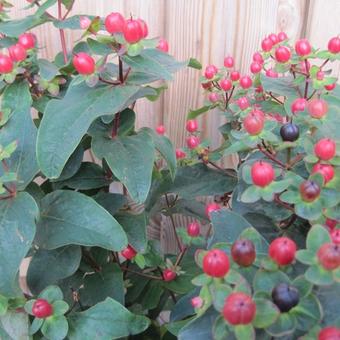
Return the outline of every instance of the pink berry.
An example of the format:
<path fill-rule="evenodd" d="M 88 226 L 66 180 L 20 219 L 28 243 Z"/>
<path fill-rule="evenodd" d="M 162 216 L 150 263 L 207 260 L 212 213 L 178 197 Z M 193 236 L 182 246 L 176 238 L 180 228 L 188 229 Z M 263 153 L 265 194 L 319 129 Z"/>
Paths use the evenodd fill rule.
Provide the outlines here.
<path fill-rule="evenodd" d="M 191 304 L 193 308 L 198 309 L 202 307 L 204 302 L 202 298 L 198 296 L 191 298 Z"/>
<path fill-rule="evenodd" d="M 262 65 L 260 63 L 256 62 L 252 62 L 250 66 L 250 71 L 254 74 L 256 74 L 260 72 L 262 68 Z"/>
<path fill-rule="evenodd" d="M 80 22 L 80 28 L 83 29 L 88 29 L 90 27 L 91 23 L 91 19 L 86 16 L 81 16 L 79 20 Z"/>
<path fill-rule="evenodd" d="M 291 105 L 291 110 L 294 114 L 300 111 L 304 111 L 307 103 L 307 100 L 304 98 L 296 98 Z"/>
<path fill-rule="evenodd" d="M 252 85 L 252 81 L 250 77 L 248 76 L 242 76 L 240 79 L 240 85 L 243 89 L 247 89 L 251 87 Z"/>
<path fill-rule="evenodd" d="M 217 67 L 214 65 L 208 65 L 205 70 L 205 76 L 207 79 L 211 79 L 214 78 L 218 71 Z"/>
<path fill-rule="evenodd" d="M 190 149 L 195 149 L 198 145 L 199 147 L 200 141 L 199 137 L 195 136 L 189 136 L 186 140 L 187 147 Z"/>
<path fill-rule="evenodd" d="M 297 41 L 295 45 L 295 49 L 296 53 L 300 56 L 305 56 L 310 54 L 312 50 L 312 48 L 308 40 L 306 39 L 301 39 Z"/>
<path fill-rule="evenodd" d="M 340 38 L 338 37 L 334 37 L 330 39 L 328 43 L 328 49 L 331 53 L 335 54 L 340 52 Z"/>
<path fill-rule="evenodd" d="M 321 70 L 317 72 L 316 75 L 316 79 L 320 81 L 322 81 L 324 79 L 324 75 L 325 75 L 323 71 L 321 71 Z"/>
<path fill-rule="evenodd" d="M 182 159 L 186 157 L 186 153 L 182 150 L 180 149 L 176 149 L 175 153 L 176 155 L 176 159 Z"/>
<path fill-rule="evenodd" d="M 267 37 L 271 40 L 271 41 L 273 45 L 275 45 L 279 42 L 278 37 L 276 34 L 272 33 Z"/>
<path fill-rule="evenodd" d="M 253 55 L 252 59 L 254 60 L 252 61 L 262 64 L 264 63 L 264 60 L 260 52 L 255 52 Z"/>
<path fill-rule="evenodd" d="M 219 95 L 217 93 L 213 92 L 211 93 L 210 93 L 208 97 L 210 102 L 214 103 L 218 101 L 219 99 Z"/>
<path fill-rule="evenodd" d="M 158 44 L 156 48 L 166 53 L 168 52 L 169 48 L 167 40 L 166 40 L 162 38 L 160 38 Z"/>
<path fill-rule="evenodd" d="M 248 108 L 250 104 L 247 98 L 248 97 L 241 97 L 237 100 L 237 104 L 241 110 L 244 110 Z"/>
<path fill-rule="evenodd" d="M 291 57 L 291 53 L 289 49 L 285 46 L 279 46 L 275 51 L 275 56 L 276 60 L 280 63 L 285 63 L 289 61 Z"/>
<path fill-rule="evenodd" d="M 165 131 L 165 127 L 164 125 L 160 125 L 156 127 L 156 130 L 157 134 L 162 135 L 164 135 L 166 130 Z"/>
<path fill-rule="evenodd" d="M 228 56 L 224 58 L 224 66 L 227 68 L 232 68 L 234 65 L 234 59 L 230 56 Z"/>
<path fill-rule="evenodd" d="M 137 20 L 131 19 L 127 19 L 129 20 L 126 20 L 124 25 L 123 32 L 125 40 L 129 43 L 132 44 L 139 42 L 143 37 L 143 30 L 141 25 L 139 21 Z"/>
<path fill-rule="evenodd" d="M 280 42 L 281 42 L 288 39 L 287 34 L 284 32 L 279 32 L 277 36 L 279 41 Z"/>
<path fill-rule="evenodd" d="M 93 58 L 91 56 L 84 52 L 78 52 L 73 58 L 73 64 L 75 68 L 78 72 L 79 74 L 86 75 L 93 74 L 95 70 L 95 62 Z"/>
<path fill-rule="evenodd" d="M 9 54 L 13 62 L 18 62 L 22 61 L 26 59 L 27 55 L 26 49 L 19 44 L 14 44 L 16 45 L 13 45 L 8 48 Z"/>
<path fill-rule="evenodd" d="M 225 92 L 230 90 L 232 87 L 232 82 L 228 79 L 222 79 L 219 83 L 220 86 Z"/>
<path fill-rule="evenodd" d="M 221 209 L 220 205 L 219 205 L 216 203 L 209 203 L 208 205 L 207 203 L 205 210 L 206 216 L 210 219 L 211 217 L 211 213 L 217 211 L 219 211 Z"/>
<path fill-rule="evenodd" d="M 200 235 L 200 226 L 198 222 L 192 222 L 188 224 L 187 228 L 187 232 L 190 237 L 196 237 Z"/>
<path fill-rule="evenodd" d="M 238 71 L 234 71 L 230 73 L 230 77 L 232 81 L 238 81 L 240 78 L 240 73 Z"/>
<path fill-rule="evenodd" d="M 327 161 L 331 159 L 335 156 L 336 152 L 336 145 L 335 141 L 329 138 L 323 138 L 318 141 L 314 146 L 314 150 L 315 154 L 319 159 Z"/>
<path fill-rule="evenodd" d="M 192 133 L 193 132 L 197 131 L 198 127 L 198 124 L 197 120 L 191 119 L 192 120 L 188 120 L 186 124 L 186 129 L 187 131 Z"/>
<path fill-rule="evenodd" d="M 331 91 L 335 89 L 336 85 L 336 83 L 331 84 L 327 85 L 324 86 L 327 91 Z"/>
<path fill-rule="evenodd" d="M 108 15 L 105 20 L 105 27 L 108 33 L 109 32 L 111 34 L 118 33 L 122 33 L 124 29 L 125 21 L 124 17 L 119 13 L 115 12 L 113 12 Z"/>
<path fill-rule="evenodd" d="M 273 44 L 270 38 L 266 38 L 262 40 L 261 45 L 263 51 L 268 52 L 272 49 L 273 45 Z"/>
<path fill-rule="evenodd" d="M 19 36 L 18 41 L 19 44 L 26 49 L 30 49 L 35 47 L 36 39 L 34 34 L 30 33 L 24 33 Z"/>
<path fill-rule="evenodd" d="M 148 27 L 145 21 L 144 20 L 139 18 L 139 19 L 136 20 L 139 22 L 139 23 L 141 27 L 142 31 L 142 37 L 145 38 L 148 36 Z"/>
<path fill-rule="evenodd" d="M 163 276 L 164 281 L 168 282 L 172 281 L 176 278 L 177 274 L 173 270 L 169 269 L 165 269 L 162 274 Z"/>
<path fill-rule="evenodd" d="M 271 69 L 266 70 L 266 76 L 269 77 L 274 78 L 278 78 L 278 73 L 274 70 L 270 68 Z"/>

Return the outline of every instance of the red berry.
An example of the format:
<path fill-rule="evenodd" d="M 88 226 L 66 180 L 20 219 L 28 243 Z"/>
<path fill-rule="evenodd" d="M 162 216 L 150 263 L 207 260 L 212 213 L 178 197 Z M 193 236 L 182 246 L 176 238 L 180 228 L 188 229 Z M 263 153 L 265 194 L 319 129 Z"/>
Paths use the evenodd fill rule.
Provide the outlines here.
<path fill-rule="evenodd" d="M 287 265 L 293 262 L 295 258 L 295 254 L 297 249 L 296 243 L 292 240 L 286 237 L 279 237 L 272 241 L 269 247 L 269 255 L 273 261 L 275 261 L 277 264 L 282 266 Z"/>
<path fill-rule="evenodd" d="M 198 296 L 194 297 L 191 300 L 191 304 L 193 308 L 200 308 L 202 307 L 204 302 L 202 298 Z"/>
<path fill-rule="evenodd" d="M 197 131 L 198 127 L 198 123 L 197 120 L 193 119 L 189 120 L 188 120 L 186 124 L 186 129 L 187 131 L 192 133 L 193 132 Z"/>
<path fill-rule="evenodd" d="M 285 63 L 289 61 L 291 57 L 291 53 L 289 49 L 285 46 L 279 46 L 275 51 L 275 56 L 276 60 L 280 63 Z"/>
<path fill-rule="evenodd" d="M 314 98 L 316 99 L 312 99 L 308 102 L 307 107 L 308 110 L 311 117 L 312 116 L 314 118 L 319 119 L 325 116 L 328 110 L 328 105 L 326 101 L 322 99 L 318 99 Z"/>
<path fill-rule="evenodd" d="M 262 65 L 260 63 L 256 62 L 252 62 L 250 66 L 250 71 L 254 74 L 256 74 L 260 72 L 262 68 Z"/>
<path fill-rule="evenodd" d="M 237 100 L 237 104 L 241 110 L 244 110 L 248 108 L 250 104 L 247 98 L 248 97 L 241 97 Z"/>
<path fill-rule="evenodd" d="M 273 181 L 275 177 L 275 173 L 273 168 L 271 164 L 268 163 L 261 160 L 254 163 L 251 168 L 251 177 L 254 185 L 261 186 L 259 187 L 264 187 L 268 185 Z"/>
<path fill-rule="evenodd" d="M 129 20 L 126 20 L 124 25 L 123 32 L 125 40 L 129 43 L 132 44 L 139 42 L 143 37 L 143 30 L 139 21 L 137 20 L 131 19 L 127 19 Z"/>
<path fill-rule="evenodd" d="M 326 85 L 324 86 L 327 91 L 331 91 L 334 90 L 335 86 L 336 88 L 336 83 L 334 83 L 332 84 Z"/>
<path fill-rule="evenodd" d="M 217 67 L 214 65 L 208 65 L 205 70 L 205 76 L 207 79 L 211 79 L 214 78 L 214 77 L 218 71 Z"/>
<path fill-rule="evenodd" d="M 230 73 L 230 77 L 232 81 L 238 81 L 240 79 L 240 75 L 238 71 L 233 71 Z"/>
<path fill-rule="evenodd" d="M 228 56 L 224 58 L 224 66 L 227 68 L 232 68 L 234 65 L 234 59 L 230 56 Z"/>
<path fill-rule="evenodd" d="M 73 58 L 73 64 L 78 73 L 84 75 L 88 75 L 94 73 L 95 69 L 95 62 L 93 58 L 89 55 L 83 52 L 78 52 Z"/>
<path fill-rule="evenodd" d="M 296 53 L 300 56 L 305 56 L 310 54 L 312 49 L 310 44 L 308 40 L 306 39 L 301 39 L 297 41 L 296 40 L 295 49 Z"/>
<path fill-rule="evenodd" d="M 118 33 L 122 33 L 124 29 L 125 21 L 124 17 L 119 13 L 115 12 L 112 12 L 106 17 L 105 22 L 105 27 L 108 33 L 109 32 L 111 34 Z"/>
<path fill-rule="evenodd" d="M 86 16 L 81 16 L 79 20 L 81 30 L 82 29 L 88 29 L 90 27 L 91 23 L 91 19 Z"/>
<path fill-rule="evenodd" d="M 210 102 L 214 103 L 218 101 L 219 101 L 219 97 L 218 93 L 213 92 L 209 94 L 208 98 Z"/>
<path fill-rule="evenodd" d="M 332 165 L 318 163 L 314 165 L 312 169 L 312 173 L 319 173 L 323 176 L 325 184 L 330 181 L 334 178 L 335 173 L 334 169 Z"/>
<path fill-rule="evenodd" d="M 274 70 L 271 68 L 267 70 L 266 71 L 266 76 L 269 77 L 274 78 L 278 78 L 278 73 Z"/>
<path fill-rule="evenodd" d="M 37 299 L 34 303 L 32 307 L 32 314 L 36 317 L 42 319 L 42 318 L 46 318 L 52 315 L 53 313 L 53 308 L 52 306 L 47 300 L 43 299 Z"/>
<path fill-rule="evenodd" d="M 169 48 L 167 40 L 166 40 L 162 38 L 160 38 L 158 44 L 156 48 L 166 53 L 168 52 Z"/>
<path fill-rule="evenodd" d="M 263 111 L 259 109 L 255 108 L 256 109 L 253 109 L 250 113 L 257 116 L 261 119 L 265 119 L 265 115 Z"/>
<path fill-rule="evenodd" d="M 340 229 L 335 229 L 331 231 L 330 235 L 333 243 L 339 245 L 340 245 Z"/>
<path fill-rule="evenodd" d="M 165 129 L 164 125 L 160 125 L 156 127 L 156 130 L 157 134 L 162 135 L 164 135 L 166 130 Z"/>
<path fill-rule="evenodd" d="M 139 23 L 141 27 L 142 31 L 142 38 L 146 38 L 148 35 L 148 27 L 145 21 L 144 20 L 139 18 L 139 19 L 136 20 L 139 22 Z"/>
<path fill-rule="evenodd" d="M 206 205 L 205 212 L 206 216 L 210 219 L 211 217 L 211 213 L 215 211 L 219 211 L 221 209 L 220 205 L 219 205 L 216 203 L 210 203 Z"/>
<path fill-rule="evenodd" d="M 333 230 L 336 226 L 338 223 L 338 221 L 333 219 L 327 218 L 326 219 L 325 223 L 327 227 L 331 230 Z"/>
<path fill-rule="evenodd" d="M 340 265 L 340 246 L 336 244 L 332 243 L 324 243 L 319 249 L 317 253 L 317 255 L 319 262 L 322 266 L 324 268 L 327 270 L 332 270 L 337 269 Z"/>
<path fill-rule="evenodd" d="M 300 111 L 304 111 L 307 103 L 307 100 L 304 98 L 296 98 L 291 105 L 291 110 L 294 114 Z"/>
<path fill-rule="evenodd" d="M 209 250 L 203 259 L 203 270 L 207 275 L 220 278 L 225 276 L 228 273 L 230 265 L 229 264 L 229 259 L 228 257 L 222 250 L 218 249 L 212 249 L 214 250 Z"/>
<path fill-rule="evenodd" d="M 164 281 L 169 282 L 169 281 L 173 281 L 176 277 L 177 276 L 176 272 L 172 271 L 174 270 L 169 269 L 165 269 L 162 274 L 163 276 Z"/>
<path fill-rule="evenodd" d="M 260 52 L 256 52 L 254 53 L 252 58 L 254 62 L 259 62 L 257 63 L 263 64 L 264 62 L 264 60 Z"/>
<path fill-rule="evenodd" d="M 255 260 L 256 256 L 256 253 L 254 244 L 252 241 L 245 239 L 239 239 L 233 243 L 231 250 L 231 254 L 234 261 L 239 265 L 245 267 L 251 266 Z"/>
<path fill-rule="evenodd" d="M 232 87 L 232 82 L 228 79 L 222 79 L 219 83 L 219 84 L 223 91 L 225 91 L 225 92 L 230 90 Z"/>
<path fill-rule="evenodd" d="M 277 36 L 279 41 L 280 42 L 281 42 L 288 39 L 288 37 L 286 33 L 284 32 L 279 32 Z"/>
<path fill-rule="evenodd" d="M 315 182 L 310 180 L 305 180 L 307 181 L 302 182 L 299 188 L 300 194 L 302 198 L 305 202 L 312 202 L 319 197 L 321 190 L 319 185 Z"/>
<path fill-rule="evenodd" d="M 26 59 L 27 55 L 26 49 L 19 44 L 17 44 L 10 46 L 8 49 L 10 57 L 14 62 L 18 62 L 22 61 Z"/>
<path fill-rule="evenodd" d="M 200 141 L 199 137 L 195 136 L 189 136 L 186 140 L 187 147 L 190 149 L 195 149 L 198 145 L 199 147 Z"/>
<path fill-rule="evenodd" d="M 272 33 L 267 37 L 271 40 L 271 41 L 273 45 L 277 44 L 279 42 L 278 37 L 276 34 Z"/>
<path fill-rule="evenodd" d="M 223 315 L 225 320 L 227 320 L 230 324 L 235 325 L 247 324 L 251 323 L 255 316 L 256 312 L 256 305 L 250 296 L 242 292 L 233 292 L 226 298 L 225 303 L 223 309 Z"/>
<path fill-rule="evenodd" d="M 252 81 L 250 77 L 248 76 L 242 76 L 240 79 L 240 85 L 243 89 L 247 89 L 251 87 L 252 85 Z"/>
<path fill-rule="evenodd" d="M 184 151 L 180 149 L 176 149 L 176 159 L 182 159 L 186 157 L 186 153 Z"/>
<path fill-rule="evenodd" d="M 271 50 L 273 46 L 273 44 L 271 40 L 272 39 L 266 38 L 262 40 L 261 45 L 263 51 L 267 52 Z"/>
<path fill-rule="evenodd" d="M 23 47 L 26 49 L 30 49 L 35 47 L 36 39 L 34 34 L 30 33 L 24 33 L 19 36 L 18 43 Z"/>
<path fill-rule="evenodd" d="M 2 54 L 0 54 L 0 73 L 11 73 L 13 69 L 13 64 L 12 60 L 9 56 Z"/>
<path fill-rule="evenodd" d="M 323 138 L 316 143 L 314 147 L 314 151 L 316 156 L 321 159 L 326 161 L 331 159 L 335 156 L 336 152 L 336 144 L 334 140 L 327 138 Z"/>
<path fill-rule="evenodd" d="M 129 260 L 133 259 L 137 254 L 136 250 L 131 246 L 129 244 L 125 249 L 121 251 L 121 255 L 125 258 Z"/>
<path fill-rule="evenodd" d="M 340 329 L 332 326 L 329 326 L 324 328 L 319 332 L 318 336 L 318 340 L 340 340 Z"/>
<path fill-rule="evenodd" d="M 322 81 L 324 79 L 324 75 L 325 75 L 323 71 L 321 71 L 321 70 L 317 72 L 316 75 L 316 79 L 320 81 Z"/>
<path fill-rule="evenodd" d="M 328 49 L 331 53 L 335 54 L 340 52 L 340 38 L 338 37 L 334 37 L 330 39 L 328 43 Z"/>
<path fill-rule="evenodd" d="M 243 121 L 243 125 L 246 131 L 251 135 L 257 135 L 263 130 L 264 124 L 264 119 L 255 114 L 251 113 L 249 113 L 245 118 Z"/>
<path fill-rule="evenodd" d="M 188 235 L 192 237 L 196 237 L 200 235 L 200 226 L 198 222 L 190 222 L 187 227 L 187 231 Z"/>

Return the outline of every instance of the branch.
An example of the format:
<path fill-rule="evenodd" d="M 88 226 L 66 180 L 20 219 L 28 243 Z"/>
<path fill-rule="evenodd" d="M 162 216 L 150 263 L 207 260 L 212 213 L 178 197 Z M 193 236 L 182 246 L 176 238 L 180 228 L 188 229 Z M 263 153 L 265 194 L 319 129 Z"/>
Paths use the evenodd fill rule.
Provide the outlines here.
<path fill-rule="evenodd" d="M 175 223 L 172 214 L 170 214 L 170 218 L 172 227 L 174 232 L 177 244 L 178 247 L 181 252 L 182 250 L 182 248 L 180 240 L 177 233 Z M 171 205 L 170 205 L 167 193 L 165 193 L 166 204 L 167 204 L 168 209 L 171 208 Z"/>
<path fill-rule="evenodd" d="M 310 77 L 309 72 L 306 76 L 306 80 L 304 93 L 304 97 L 306 100 L 308 95 L 309 79 Z M 308 69 L 308 62 L 306 58 L 305 60 L 305 67 L 307 71 Z"/>
<path fill-rule="evenodd" d="M 163 278 L 158 276 L 151 275 L 141 272 L 136 271 L 131 269 L 127 267 L 122 266 L 120 267 L 122 271 L 124 271 L 136 274 L 137 275 L 147 278 L 157 280 L 163 280 Z"/>
<path fill-rule="evenodd" d="M 61 43 L 63 52 L 64 59 L 64 63 L 67 64 L 68 60 L 67 55 L 67 50 L 66 46 L 65 33 L 63 29 L 61 27 L 59 30 Z M 62 16 L 62 0 L 58 0 L 58 20 L 60 21 L 64 20 Z"/>
<path fill-rule="evenodd" d="M 284 202 L 280 199 L 279 194 L 275 194 L 274 198 L 274 202 L 275 202 L 280 205 L 287 209 L 288 210 L 289 210 L 295 213 L 295 209 L 290 205 L 289 204 Z"/>
<path fill-rule="evenodd" d="M 179 266 L 188 248 L 186 247 L 185 246 L 179 254 L 177 258 L 175 263 L 175 267 Z"/>
<path fill-rule="evenodd" d="M 282 105 L 283 105 L 285 104 L 271 93 L 273 92 L 268 92 L 268 95 L 278 103 Z"/>
<path fill-rule="evenodd" d="M 265 155 L 270 159 L 281 167 L 285 169 L 286 167 L 287 166 L 273 155 L 268 152 L 269 151 L 264 150 L 260 144 L 257 145 L 257 146 L 260 152 L 261 152 Z"/>

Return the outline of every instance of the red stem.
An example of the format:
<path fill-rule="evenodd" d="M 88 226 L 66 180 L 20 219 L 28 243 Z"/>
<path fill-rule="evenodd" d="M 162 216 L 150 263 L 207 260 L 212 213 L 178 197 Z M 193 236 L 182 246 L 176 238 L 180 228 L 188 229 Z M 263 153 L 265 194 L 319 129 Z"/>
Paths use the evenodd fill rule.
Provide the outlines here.
<path fill-rule="evenodd" d="M 63 52 L 64 59 L 64 63 L 67 64 L 68 60 L 67 56 L 67 52 L 66 43 L 65 34 L 64 30 L 60 28 L 59 30 L 61 43 L 62 48 Z M 58 0 L 58 20 L 64 20 L 64 18 L 62 16 L 62 1 L 60 0 Z M 66 14 L 65 17 L 66 19 Z"/>

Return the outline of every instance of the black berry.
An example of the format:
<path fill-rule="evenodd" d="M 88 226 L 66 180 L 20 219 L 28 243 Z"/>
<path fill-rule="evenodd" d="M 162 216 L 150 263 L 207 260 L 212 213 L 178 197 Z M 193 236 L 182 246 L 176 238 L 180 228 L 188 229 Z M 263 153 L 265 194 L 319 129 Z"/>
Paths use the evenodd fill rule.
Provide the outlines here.
<path fill-rule="evenodd" d="M 299 128 L 296 124 L 292 123 L 288 123 L 284 125 L 283 125 L 280 130 L 280 134 L 283 140 L 284 141 L 288 141 L 292 142 L 296 141 L 299 137 Z"/>
<path fill-rule="evenodd" d="M 289 285 L 286 283 L 281 283 L 274 287 L 274 288 L 272 292 L 272 299 L 275 305 L 279 308 L 281 312 L 287 312 L 294 307 L 299 303 L 299 293 L 297 289 L 293 286 Z"/>

